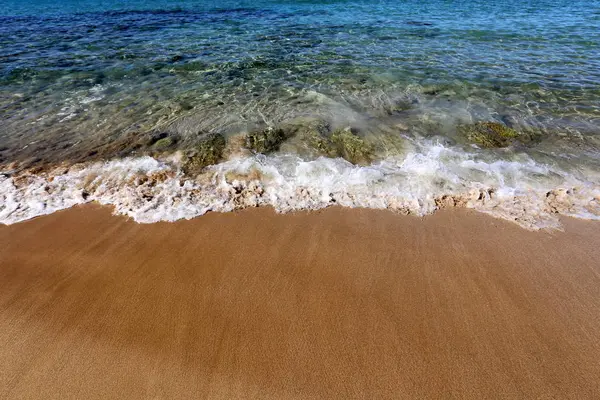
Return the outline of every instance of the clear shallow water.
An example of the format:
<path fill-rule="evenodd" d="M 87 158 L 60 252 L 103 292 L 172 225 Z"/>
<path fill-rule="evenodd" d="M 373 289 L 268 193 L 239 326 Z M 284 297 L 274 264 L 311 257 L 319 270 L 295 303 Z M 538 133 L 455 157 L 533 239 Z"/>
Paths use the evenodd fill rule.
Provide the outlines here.
<path fill-rule="evenodd" d="M 386 208 L 421 214 L 452 204 L 473 207 L 531 226 L 556 225 L 556 212 L 590 218 L 598 214 L 598 174 L 600 162 L 600 1 L 489 2 L 345 1 L 191 1 L 65 2 L 34 1 L 32 5 L 10 0 L 0 6 L 0 160 L 5 174 L 0 185 L 0 220 L 12 222 L 88 200 L 106 201 L 141 221 L 195 217 L 209 210 L 227 210 L 248 205 L 269 204 L 281 210 L 322 207 L 332 204 Z M 265 156 L 234 148 L 238 136 L 257 130 L 318 121 L 330 132 L 348 127 L 369 146 L 372 155 L 358 166 L 310 148 L 310 138 L 291 134 L 278 150 Z M 207 133 L 219 133 L 229 138 L 228 151 L 220 164 L 197 175 L 183 174 L 179 167 Z M 462 134 L 459 127 L 479 121 L 493 121 L 509 126 L 526 138 L 501 149 L 484 149 Z M 168 169 L 166 182 L 179 187 L 192 186 L 184 194 L 153 183 L 135 181 L 139 175 L 153 174 Z M 153 144 L 162 136 L 173 139 L 167 149 L 158 149 Z M 57 174 L 64 178 L 63 186 L 45 189 Z M 560 208 L 552 204 L 555 190 L 564 190 Z M 72 170 L 52 170 L 60 164 L 85 163 Z M 30 167 L 37 167 L 35 175 L 18 180 Z M 148 170 L 139 166 L 159 162 Z M 239 193 L 253 192 L 240 201 Z"/>

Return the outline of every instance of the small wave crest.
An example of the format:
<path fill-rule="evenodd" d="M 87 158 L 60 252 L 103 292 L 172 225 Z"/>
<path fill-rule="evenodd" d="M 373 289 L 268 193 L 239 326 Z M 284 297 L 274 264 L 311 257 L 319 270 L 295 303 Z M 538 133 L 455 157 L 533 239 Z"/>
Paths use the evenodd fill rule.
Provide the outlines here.
<path fill-rule="evenodd" d="M 600 219 L 600 187 L 597 182 L 570 174 L 555 167 L 537 162 L 525 155 L 513 160 L 485 160 L 480 155 L 430 142 L 413 149 L 403 156 L 391 157 L 369 166 L 356 166 L 344 160 L 323 157 L 308 161 L 292 155 L 259 155 L 236 158 L 207 168 L 201 175 L 191 178 L 182 173 L 176 157 L 162 161 L 149 157 L 129 158 L 100 163 L 80 164 L 69 167 L 60 167 L 48 172 L 35 174 L 0 175 L 0 223 L 10 224 L 92 201 L 113 206 L 116 213 L 126 215 L 141 223 L 195 218 L 210 211 L 226 212 L 247 207 L 272 206 L 279 212 L 319 209 L 333 205 L 391 210 L 420 216 L 432 213 L 441 208 L 460 207 L 470 208 L 512 221 L 528 229 L 560 228 L 559 214 L 588 219 Z"/>

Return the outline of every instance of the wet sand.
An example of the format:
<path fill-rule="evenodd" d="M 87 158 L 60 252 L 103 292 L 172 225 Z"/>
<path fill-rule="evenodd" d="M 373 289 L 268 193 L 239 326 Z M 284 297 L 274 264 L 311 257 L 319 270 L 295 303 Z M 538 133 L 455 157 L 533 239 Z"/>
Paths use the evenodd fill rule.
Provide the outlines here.
<path fill-rule="evenodd" d="M 512 224 L 468 211 L 447 211 L 425 218 L 405 217 L 381 211 L 332 208 L 318 212 L 278 215 L 269 209 L 255 209 L 229 214 L 211 214 L 191 221 L 139 225 L 98 206 L 84 206 L 8 227 L 0 225 L 0 399 L 160 399 L 193 398 L 227 399 L 388 398 L 560 398 L 587 399 L 600 397 L 600 223 L 564 219 L 565 232 L 528 232 Z"/>

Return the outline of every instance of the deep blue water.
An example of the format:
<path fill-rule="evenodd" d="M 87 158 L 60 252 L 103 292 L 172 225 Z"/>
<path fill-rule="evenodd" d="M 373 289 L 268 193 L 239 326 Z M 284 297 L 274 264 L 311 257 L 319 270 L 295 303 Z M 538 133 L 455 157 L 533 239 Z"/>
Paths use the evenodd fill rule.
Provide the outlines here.
<path fill-rule="evenodd" d="M 120 149 L 110 145 L 124 140 L 125 153 L 131 150 L 131 143 L 156 131 L 170 131 L 182 137 L 181 146 L 192 145 L 199 132 L 220 132 L 229 135 L 266 123 L 275 125 L 300 115 L 323 118 L 333 125 L 352 125 L 375 138 L 385 134 L 376 126 L 404 124 L 409 135 L 427 137 L 437 135 L 456 141 L 456 125 L 479 120 L 498 121 L 518 129 L 537 132 L 549 146 L 571 149 L 571 143 L 556 143 L 565 136 L 581 138 L 578 147 L 595 148 L 600 125 L 600 1 L 390 1 L 266 1 L 24 1 L 4 0 L 0 6 L 0 160 L 54 160 L 99 153 L 121 155 Z"/>

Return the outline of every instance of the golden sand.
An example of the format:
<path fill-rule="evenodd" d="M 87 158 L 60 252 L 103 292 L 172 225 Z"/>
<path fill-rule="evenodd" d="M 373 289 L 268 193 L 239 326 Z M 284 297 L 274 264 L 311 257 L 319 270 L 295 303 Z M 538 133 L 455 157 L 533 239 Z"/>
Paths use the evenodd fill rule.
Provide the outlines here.
<path fill-rule="evenodd" d="M 97 206 L 85 206 L 0 229 L 0 399 L 155 399 L 198 398 L 222 399 L 397 398 L 553 398 L 600 399 L 600 223 L 565 220 L 565 232 L 528 232 L 512 224 L 467 211 L 447 211 L 422 219 L 381 211 L 332 208 L 319 212 L 278 215 L 269 209 L 253 209 L 237 213 L 208 215 L 190 221 L 139 225 Z"/>

